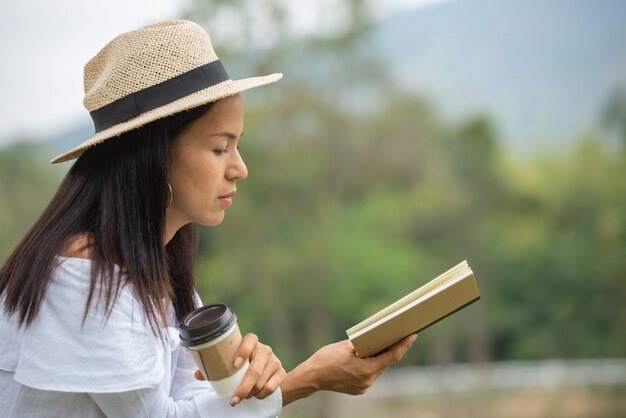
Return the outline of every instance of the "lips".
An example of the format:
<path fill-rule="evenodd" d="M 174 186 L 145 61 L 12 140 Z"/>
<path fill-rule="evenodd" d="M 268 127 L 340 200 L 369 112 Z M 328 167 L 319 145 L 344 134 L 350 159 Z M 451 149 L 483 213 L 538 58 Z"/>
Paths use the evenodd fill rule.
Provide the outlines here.
<path fill-rule="evenodd" d="M 228 193 L 226 194 L 218 197 L 218 200 L 228 206 L 232 205 L 233 202 L 232 197 L 235 195 L 236 191 L 237 190 L 235 190 Z"/>
<path fill-rule="evenodd" d="M 221 199 L 224 199 L 231 198 L 236 194 L 236 190 L 233 191 L 227 194 L 218 197 Z"/>

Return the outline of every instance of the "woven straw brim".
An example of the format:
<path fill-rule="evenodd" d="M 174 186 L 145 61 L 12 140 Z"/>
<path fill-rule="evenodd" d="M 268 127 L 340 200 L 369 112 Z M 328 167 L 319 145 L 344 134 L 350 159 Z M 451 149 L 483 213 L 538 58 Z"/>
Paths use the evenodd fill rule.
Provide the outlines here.
<path fill-rule="evenodd" d="M 151 110 L 133 118 L 104 130 L 97 133 L 92 137 L 71 150 L 52 159 L 50 163 L 58 163 L 78 158 L 85 150 L 106 140 L 142 126 L 154 121 L 174 114 L 189 109 L 227 97 L 235 95 L 241 92 L 275 82 L 282 78 L 282 73 L 277 73 L 265 76 L 254 77 L 238 80 L 228 80 L 184 97 L 161 107 Z"/>

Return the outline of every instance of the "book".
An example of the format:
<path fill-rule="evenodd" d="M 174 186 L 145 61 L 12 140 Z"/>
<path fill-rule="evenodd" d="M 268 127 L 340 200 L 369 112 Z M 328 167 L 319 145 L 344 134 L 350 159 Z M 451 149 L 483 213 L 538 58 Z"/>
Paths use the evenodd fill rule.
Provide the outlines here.
<path fill-rule="evenodd" d="M 480 294 L 474 274 L 467 261 L 463 261 L 424 285 L 349 329 L 346 332 L 359 357 L 370 357 L 379 353 L 408 335 L 419 332 L 476 301 L 480 299 Z"/>

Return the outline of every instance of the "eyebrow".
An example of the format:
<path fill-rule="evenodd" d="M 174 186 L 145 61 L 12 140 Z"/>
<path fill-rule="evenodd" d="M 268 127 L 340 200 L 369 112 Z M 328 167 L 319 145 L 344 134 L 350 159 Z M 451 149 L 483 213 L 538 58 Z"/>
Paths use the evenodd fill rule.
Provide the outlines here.
<path fill-rule="evenodd" d="M 229 139 L 235 139 L 238 137 L 234 134 L 229 132 L 217 132 L 219 133 L 215 133 L 208 135 L 211 136 L 223 136 L 228 138 Z M 240 136 L 240 139 L 243 135 L 243 131 Z"/>

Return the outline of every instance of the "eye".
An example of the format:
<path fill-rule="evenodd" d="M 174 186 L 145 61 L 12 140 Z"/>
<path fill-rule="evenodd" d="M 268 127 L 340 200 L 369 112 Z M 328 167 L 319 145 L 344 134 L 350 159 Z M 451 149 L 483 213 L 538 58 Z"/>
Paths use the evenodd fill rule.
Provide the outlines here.
<path fill-rule="evenodd" d="M 228 149 L 226 148 L 219 148 L 221 149 L 217 149 L 213 150 L 214 154 L 218 156 L 222 156 L 227 153 L 228 153 Z"/>

